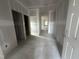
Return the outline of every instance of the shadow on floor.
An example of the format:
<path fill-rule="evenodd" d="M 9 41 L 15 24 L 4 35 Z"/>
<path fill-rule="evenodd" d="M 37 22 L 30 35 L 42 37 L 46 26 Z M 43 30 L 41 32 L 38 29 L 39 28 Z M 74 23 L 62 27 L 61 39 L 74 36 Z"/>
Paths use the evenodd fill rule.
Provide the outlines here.
<path fill-rule="evenodd" d="M 59 51 L 61 57 L 62 56 L 62 48 L 64 47 L 59 42 L 57 42 L 57 40 L 55 40 L 56 41 L 56 44 Z M 56 39 L 56 38 L 55 38 Z"/>

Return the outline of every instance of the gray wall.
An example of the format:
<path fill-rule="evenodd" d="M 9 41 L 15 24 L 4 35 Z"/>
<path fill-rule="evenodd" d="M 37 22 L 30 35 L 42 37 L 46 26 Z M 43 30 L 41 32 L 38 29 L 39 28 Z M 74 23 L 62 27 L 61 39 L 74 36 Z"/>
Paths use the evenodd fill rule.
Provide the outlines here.
<path fill-rule="evenodd" d="M 0 0 L 0 44 L 3 50 L 4 55 L 8 55 L 6 54 L 11 51 L 11 50 L 17 46 L 17 42 L 16 39 L 14 26 L 12 17 L 11 10 L 12 8 L 16 10 L 25 14 L 27 14 L 27 11 L 21 4 L 14 0 L 9 0 L 11 1 L 7 0 Z M 8 46 L 6 49 L 6 44 Z M 13 3 L 13 1 L 14 1 L 14 2 Z M 10 5 L 10 3 L 11 3 L 11 4 Z"/>
<path fill-rule="evenodd" d="M 0 59 L 4 59 L 4 56 L 0 45 Z"/>
<path fill-rule="evenodd" d="M 28 15 L 28 7 L 26 7 L 20 2 L 18 1 L 20 0 L 9 0 L 9 5 L 11 10 L 12 9 L 16 11 L 21 12 L 23 14 Z"/>
<path fill-rule="evenodd" d="M 4 54 L 6 54 L 17 45 L 16 40 L 15 31 L 14 30 L 13 19 L 12 21 L 10 10 L 8 4 L 8 0 L 0 0 L 0 38 L 1 36 L 0 41 L 1 44 L 0 44 L 2 47 Z M 6 49 L 5 45 L 9 45 L 8 46 Z"/>
<path fill-rule="evenodd" d="M 48 28 L 48 33 L 53 35 L 54 37 L 55 33 L 55 26 L 56 26 L 55 22 L 55 18 L 54 15 L 55 17 L 55 12 L 51 11 L 49 11 L 49 15 Z"/>
<path fill-rule="evenodd" d="M 56 26 L 56 33 L 55 34 L 56 40 L 58 44 L 59 46 L 60 44 L 59 48 L 62 48 L 63 43 L 64 39 L 65 30 L 66 22 L 67 14 L 68 4 L 68 0 L 63 0 L 60 4 L 56 10 L 56 22 L 55 20 Z"/>

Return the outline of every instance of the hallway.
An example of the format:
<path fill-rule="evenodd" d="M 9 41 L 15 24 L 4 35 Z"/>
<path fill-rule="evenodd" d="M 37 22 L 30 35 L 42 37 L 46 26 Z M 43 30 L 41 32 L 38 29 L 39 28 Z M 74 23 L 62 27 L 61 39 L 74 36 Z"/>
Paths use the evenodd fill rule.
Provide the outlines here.
<path fill-rule="evenodd" d="M 41 31 L 39 36 L 52 39 L 52 38 L 56 38 L 55 37 L 53 34 L 49 34 L 47 30 L 41 30 Z"/>
<path fill-rule="evenodd" d="M 0 0 L 0 59 L 79 59 L 79 46 L 78 48 L 79 42 L 79 0 Z"/>
<path fill-rule="evenodd" d="M 18 47 L 14 50 L 8 55 L 7 59 L 60 59 L 59 53 L 55 43 L 54 39 L 46 39 L 38 37 L 32 36 L 24 43 L 24 44 Z"/>

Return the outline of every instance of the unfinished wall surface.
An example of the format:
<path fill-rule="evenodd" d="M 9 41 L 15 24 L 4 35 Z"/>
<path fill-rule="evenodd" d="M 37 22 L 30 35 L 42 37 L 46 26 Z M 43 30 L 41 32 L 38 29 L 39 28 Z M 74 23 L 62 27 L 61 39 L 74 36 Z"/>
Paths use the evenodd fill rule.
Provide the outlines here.
<path fill-rule="evenodd" d="M 56 35 L 55 33 L 56 39 L 59 45 L 60 44 L 62 46 L 63 44 L 65 31 L 66 21 L 67 15 L 67 11 L 68 7 L 67 9 L 68 5 L 68 0 L 63 0 L 60 4 L 56 10 Z M 60 47 L 60 48 L 61 48 L 61 47 Z"/>
<path fill-rule="evenodd" d="M 8 0 L 0 0 L 0 36 L 1 40 L 0 38 L 0 44 L 2 48 L 4 54 L 6 54 L 17 45 L 16 40 L 15 32 L 14 27 L 13 21 L 11 17 L 10 8 L 9 10 Z"/>
<path fill-rule="evenodd" d="M 23 14 L 28 15 L 28 8 L 23 5 L 19 0 L 9 0 L 9 3 L 10 9 L 20 12 Z"/>
<path fill-rule="evenodd" d="M 7 53 L 9 53 L 11 50 L 17 46 L 17 41 L 16 41 L 16 34 L 15 34 L 14 23 L 13 22 L 12 14 L 11 14 L 11 7 L 16 9 L 17 10 L 23 13 L 27 14 L 27 12 L 26 12 L 27 10 L 24 12 L 25 9 L 23 8 L 20 9 L 20 7 L 23 7 L 16 2 L 16 3 L 14 2 L 14 3 L 12 3 L 13 4 L 13 6 L 10 6 L 10 3 L 12 0 L 9 1 L 9 0 L 0 0 L 0 45 L 1 45 L 4 55 L 7 55 Z M 18 9 L 17 9 L 17 6 L 18 6 Z M 16 5 L 16 4 L 18 4 Z M 14 0 L 13 1 L 14 1 Z M 19 5 L 19 6 L 18 6 Z"/>
<path fill-rule="evenodd" d="M 0 59 L 4 59 L 4 56 L 0 45 Z"/>
<path fill-rule="evenodd" d="M 54 37 L 55 31 L 55 24 L 56 26 L 54 17 L 54 13 L 51 9 L 51 11 L 49 11 L 49 15 L 48 28 L 48 33 L 53 35 Z"/>

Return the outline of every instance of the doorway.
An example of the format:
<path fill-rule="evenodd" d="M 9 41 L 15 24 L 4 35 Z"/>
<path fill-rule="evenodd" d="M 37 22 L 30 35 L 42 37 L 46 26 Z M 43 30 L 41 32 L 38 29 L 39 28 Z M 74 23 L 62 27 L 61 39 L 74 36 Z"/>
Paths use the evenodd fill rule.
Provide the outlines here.
<path fill-rule="evenodd" d="M 30 34 L 30 28 L 29 21 L 29 17 L 26 15 L 24 15 L 25 27 L 26 31 L 26 35 L 29 36 Z"/>
<path fill-rule="evenodd" d="M 48 37 L 48 16 L 41 16 L 41 25 L 40 23 L 41 27 L 40 32 L 40 36 L 47 37 Z"/>
<path fill-rule="evenodd" d="M 24 37 L 25 39 L 24 35 L 23 22 L 22 18 L 22 14 L 16 11 L 12 10 L 12 14 L 14 23 L 15 30 L 17 39 L 17 43 L 20 44 L 25 40 Z"/>

